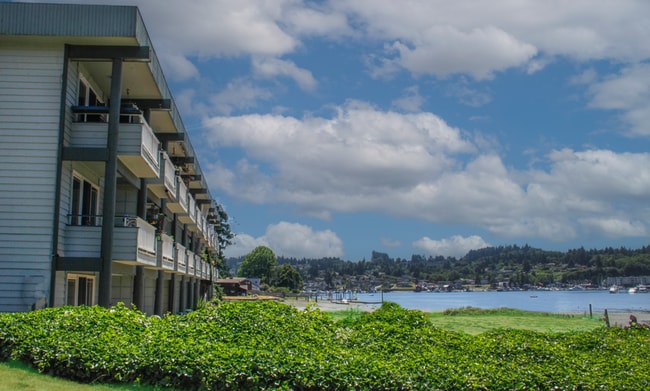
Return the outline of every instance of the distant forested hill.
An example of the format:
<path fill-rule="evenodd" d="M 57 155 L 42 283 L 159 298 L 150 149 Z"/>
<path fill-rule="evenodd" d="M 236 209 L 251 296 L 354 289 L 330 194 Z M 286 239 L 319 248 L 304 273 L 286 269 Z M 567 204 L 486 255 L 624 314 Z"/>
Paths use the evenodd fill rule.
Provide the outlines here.
<path fill-rule="evenodd" d="M 592 249 L 588 250 L 583 248 L 573 249 L 565 252 L 545 250 L 528 246 L 510 245 L 484 248 L 470 251 L 462 258 L 435 256 L 412 255 L 410 259 L 392 258 L 386 253 L 372 251 L 370 260 L 350 261 L 337 258 L 302 259 L 278 257 L 278 264 L 289 264 L 300 272 L 304 281 L 321 279 L 331 286 L 341 282 L 358 283 L 366 280 L 370 284 L 393 282 L 403 279 L 433 282 L 467 280 L 486 283 L 508 280 L 518 285 L 533 284 L 572 283 L 591 283 L 597 285 L 607 277 L 628 276 L 650 276 L 650 246 L 645 246 L 639 249 L 616 248 Z M 228 261 L 229 268 L 234 275 L 243 258 L 233 258 Z"/>

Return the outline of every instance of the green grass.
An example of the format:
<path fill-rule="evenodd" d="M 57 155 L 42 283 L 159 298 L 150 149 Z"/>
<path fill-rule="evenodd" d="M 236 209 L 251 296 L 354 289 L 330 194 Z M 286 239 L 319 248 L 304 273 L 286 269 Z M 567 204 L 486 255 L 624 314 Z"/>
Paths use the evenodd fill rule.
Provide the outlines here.
<path fill-rule="evenodd" d="M 134 385 L 82 384 L 42 374 L 23 363 L 14 361 L 0 363 L 0 391 L 13 391 L 17 390 L 26 391 L 106 391 L 127 390 L 150 391 L 161 390 L 163 389 L 146 386 Z"/>
<path fill-rule="evenodd" d="M 475 335 L 495 329 L 517 329 L 544 332 L 586 331 L 605 326 L 599 316 L 590 317 L 579 315 L 569 315 L 534 312 L 503 308 L 497 309 L 483 309 L 468 307 L 466 308 L 427 313 L 428 319 L 435 325 L 443 329 Z M 362 312 L 355 309 L 337 311 L 328 313 L 334 321 L 344 323 L 353 321 L 359 318 Z"/>

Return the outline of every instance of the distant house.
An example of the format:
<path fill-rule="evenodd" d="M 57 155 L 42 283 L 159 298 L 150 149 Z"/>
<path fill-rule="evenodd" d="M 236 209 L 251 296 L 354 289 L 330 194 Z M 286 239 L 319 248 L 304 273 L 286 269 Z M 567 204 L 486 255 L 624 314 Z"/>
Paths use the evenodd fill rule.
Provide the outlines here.
<path fill-rule="evenodd" d="M 222 288 L 225 295 L 230 296 L 239 296 L 246 295 L 252 292 L 253 288 L 252 280 L 245 278 L 231 278 L 229 279 L 218 279 L 215 283 Z"/>

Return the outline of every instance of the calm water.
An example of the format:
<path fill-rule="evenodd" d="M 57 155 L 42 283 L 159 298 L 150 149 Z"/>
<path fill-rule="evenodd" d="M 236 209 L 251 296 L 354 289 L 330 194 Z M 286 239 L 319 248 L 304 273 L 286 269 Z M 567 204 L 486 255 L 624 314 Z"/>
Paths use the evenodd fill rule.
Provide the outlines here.
<path fill-rule="evenodd" d="M 580 313 L 588 313 L 590 303 L 593 313 L 599 313 L 607 309 L 611 311 L 650 311 L 650 293 L 630 294 L 622 290 L 617 294 L 611 294 L 606 290 L 588 290 L 584 291 L 519 291 L 497 292 L 451 292 L 447 293 L 413 292 L 388 292 L 383 294 L 384 301 L 394 302 L 405 308 L 426 311 L 441 311 L 446 309 L 467 307 L 488 308 L 498 308 L 505 307 L 531 311 L 547 312 Z M 360 294 L 356 297 L 361 301 L 380 301 L 382 296 L 380 292 L 375 294 Z"/>

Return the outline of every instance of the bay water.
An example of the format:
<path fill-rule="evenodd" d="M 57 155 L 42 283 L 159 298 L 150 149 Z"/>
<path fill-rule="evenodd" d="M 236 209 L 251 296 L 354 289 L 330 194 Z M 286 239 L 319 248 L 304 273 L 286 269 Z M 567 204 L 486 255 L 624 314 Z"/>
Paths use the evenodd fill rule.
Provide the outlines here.
<path fill-rule="evenodd" d="M 590 306 L 593 314 L 602 314 L 605 309 L 614 312 L 650 312 L 650 293 L 644 293 L 630 294 L 622 290 L 616 294 L 612 294 L 607 290 L 585 290 L 575 291 L 561 290 L 559 291 L 508 291 L 498 292 L 494 291 L 480 292 L 411 292 L 395 291 L 382 293 L 378 292 L 373 294 L 361 293 L 357 295 L 357 300 L 365 302 L 381 302 L 381 300 L 393 302 L 404 308 L 421 310 L 427 312 L 439 311 L 467 307 L 473 307 L 486 309 L 497 308 L 511 308 L 529 311 L 561 313 L 582 313 L 589 314 Z"/>

